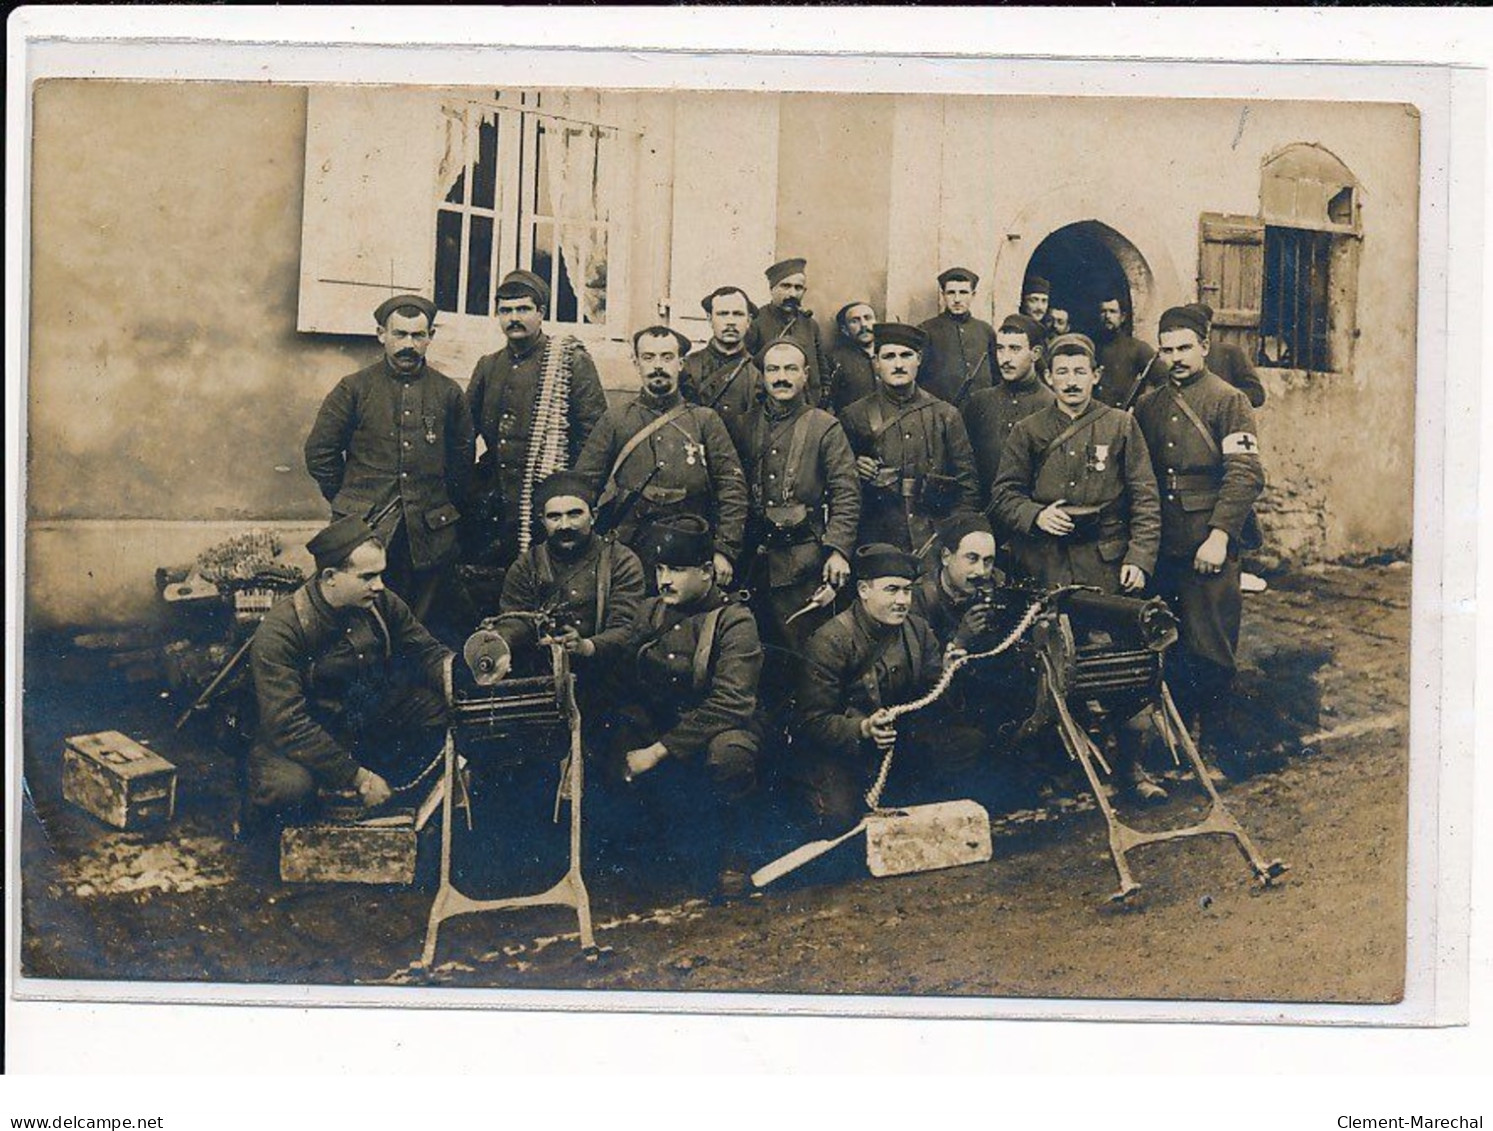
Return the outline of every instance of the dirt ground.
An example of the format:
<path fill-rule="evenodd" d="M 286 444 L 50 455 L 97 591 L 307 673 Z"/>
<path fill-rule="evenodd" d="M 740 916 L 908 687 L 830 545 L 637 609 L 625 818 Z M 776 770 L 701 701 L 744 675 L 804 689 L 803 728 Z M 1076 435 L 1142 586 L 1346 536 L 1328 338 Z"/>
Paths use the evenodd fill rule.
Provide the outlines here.
<path fill-rule="evenodd" d="M 446 925 L 434 970 L 416 969 L 432 894 L 437 837 L 427 834 L 415 887 L 281 884 L 263 858 L 231 839 L 233 768 L 195 728 L 172 733 L 173 705 L 155 685 L 93 679 L 72 658 L 38 641 L 28 650 L 22 848 L 23 970 L 31 978 L 302 984 L 412 984 L 553 989 L 1393 1002 L 1403 986 L 1410 568 L 1396 563 L 1356 568 L 1325 566 L 1274 579 L 1270 592 L 1246 597 L 1241 690 L 1253 728 L 1254 757 L 1228 766 L 1222 796 L 1265 855 L 1291 867 L 1271 889 L 1259 888 L 1230 842 L 1214 838 L 1146 847 L 1131 855 L 1142 893 L 1121 908 L 1106 903 L 1116 882 L 1099 813 L 1073 782 L 1037 808 L 993 814 L 994 857 L 991 863 L 898 878 L 870 878 L 859 842 L 850 842 L 795 875 L 739 903 L 718 907 L 690 895 L 677 869 L 658 867 L 645 850 L 588 871 L 601 956 L 587 959 L 576 943 L 574 916 L 555 908 L 468 917 Z M 64 735 L 116 728 L 150 743 L 181 769 L 177 818 L 164 830 L 117 833 L 61 799 L 60 757 Z M 1194 791 L 1184 788 L 1136 823 L 1167 824 L 1202 811 Z M 561 870 L 557 863 L 528 886 L 545 887 Z"/>

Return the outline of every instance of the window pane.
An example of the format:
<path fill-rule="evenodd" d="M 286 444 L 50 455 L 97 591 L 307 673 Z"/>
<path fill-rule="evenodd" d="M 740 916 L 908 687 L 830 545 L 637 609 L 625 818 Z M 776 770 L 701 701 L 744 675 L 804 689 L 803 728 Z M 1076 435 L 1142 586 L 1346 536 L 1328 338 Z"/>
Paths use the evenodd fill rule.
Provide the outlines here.
<path fill-rule="evenodd" d="M 494 219 L 474 213 L 471 218 L 468 275 L 466 290 L 466 313 L 485 316 L 491 314 L 491 271 L 494 231 Z"/>
<path fill-rule="evenodd" d="M 495 207 L 495 192 L 497 181 L 498 155 L 498 125 L 495 113 L 486 111 L 481 117 L 478 135 L 478 150 L 476 163 L 473 169 L 472 192 L 472 205 L 489 210 Z"/>
<path fill-rule="evenodd" d="M 444 105 L 442 109 L 445 133 L 443 155 L 439 166 L 438 183 L 449 184 L 444 199 L 444 203 L 461 204 L 465 199 L 466 169 L 465 146 L 466 114 L 464 108 L 458 106 Z"/>
<path fill-rule="evenodd" d="M 583 309 L 584 321 L 591 324 L 604 325 L 606 321 L 608 260 L 608 234 L 605 227 L 597 226 L 590 230 L 591 243 L 586 264 L 585 302 Z"/>
<path fill-rule="evenodd" d="M 532 226 L 533 243 L 529 268 L 547 282 L 551 282 L 554 259 L 554 226 L 549 223 L 539 223 Z M 551 318 L 550 312 L 546 310 L 546 319 Z M 550 309 L 553 309 L 553 301 Z"/>
<path fill-rule="evenodd" d="M 536 185 L 535 202 L 535 211 L 537 215 L 550 216 L 554 215 L 550 184 L 550 164 L 558 154 L 551 153 L 550 138 L 546 123 L 541 119 L 536 123 L 535 170 Z"/>
<path fill-rule="evenodd" d="M 558 258 L 558 270 L 554 288 L 555 310 L 554 317 L 556 321 L 571 323 L 580 321 L 577 288 L 585 252 L 582 242 L 585 236 L 584 229 L 572 226 L 563 229 Z"/>
<path fill-rule="evenodd" d="M 441 208 L 438 212 L 437 225 L 435 271 L 435 302 L 439 310 L 454 312 L 458 310 L 458 296 L 460 292 L 460 266 L 462 239 L 462 215 L 458 212 Z"/>

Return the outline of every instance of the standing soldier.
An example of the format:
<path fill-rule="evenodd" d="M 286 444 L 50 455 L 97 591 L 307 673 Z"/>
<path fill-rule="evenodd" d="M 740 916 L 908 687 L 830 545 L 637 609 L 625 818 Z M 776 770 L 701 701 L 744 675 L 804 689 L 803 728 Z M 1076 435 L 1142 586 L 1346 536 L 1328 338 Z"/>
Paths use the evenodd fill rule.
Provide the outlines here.
<path fill-rule="evenodd" d="M 792 340 L 801 346 L 809 363 L 808 403 L 815 408 L 823 403 L 824 388 L 822 379 L 825 369 L 818 327 L 810 311 L 803 308 L 802 301 L 807 289 L 805 258 L 789 258 L 772 265 L 765 273 L 770 288 L 771 302 L 759 312 L 753 321 L 746 338 L 747 349 L 755 357 L 765 345 L 778 340 Z"/>
<path fill-rule="evenodd" d="M 1133 316 L 1128 299 L 1117 293 L 1100 301 L 1098 312 L 1100 324 L 1097 358 L 1100 370 L 1100 382 L 1095 391 L 1095 396 L 1108 405 L 1119 408 L 1130 408 L 1148 386 L 1161 379 L 1164 367 L 1156 359 L 1156 351 L 1147 343 L 1133 336 Z"/>
<path fill-rule="evenodd" d="M 716 411 L 683 401 L 677 385 L 688 338 L 668 327 L 657 325 L 638 331 L 633 338 L 634 362 L 643 384 L 638 396 L 619 408 L 608 409 L 593 431 L 578 460 L 576 470 L 600 490 L 598 517 L 618 539 L 641 554 L 646 570 L 652 569 L 640 537 L 652 521 L 688 512 L 710 516 L 715 528 L 715 573 L 721 585 L 730 586 L 734 561 L 740 553 L 747 509 L 746 487 L 737 450 Z"/>
<path fill-rule="evenodd" d="M 744 346 L 745 335 L 758 310 L 741 288 L 722 286 L 701 300 L 701 304 L 710 319 L 712 337 L 705 346 L 686 357 L 681 371 L 680 392 L 685 400 L 715 410 L 721 417 L 740 451 L 743 441 L 743 424 L 746 416 L 760 400 L 760 370 Z"/>
<path fill-rule="evenodd" d="M 546 475 L 572 465 L 607 404 L 594 364 L 580 341 L 568 335 L 553 339 L 541 332 L 550 297 L 548 284 L 532 272 L 517 269 L 505 276 L 496 292 L 497 316 L 507 340 L 506 347 L 477 361 L 466 395 L 473 421 L 486 446 L 478 472 L 479 511 L 468 524 L 467 557 L 475 562 L 506 566 L 528 545 L 533 533 L 533 490 Z"/>
<path fill-rule="evenodd" d="M 780 701 L 809 634 L 827 617 L 828 600 L 819 610 L 788 622 L 825 585 L 837 590 L 848 581 L 861 504 L 855 459 L 841 424 L 827 412 L 804 404 L 808 362 L 800 346 L 787 341 L 766 346 L 760 358 L 767 398 L 748 416 L 744 462 L 750 502 L 744 570 L 766 645 L 779 650 L 782 662 L 769 667 L 765 697 Z"/>
<path fill-rule="evenodd" d="M 874 328 L 877 392 L 851 405 L 842 417 L 863 486 L 861 539 L 890 543 L 904 550 L 917 551 L 929 546 L 934 522 L 960 509 L 978 509 L 979 487 L 968 436 L 957 409 L 917 386 L 917 376 L 926 335 L 914 326 L 883 322 Z"/>
<path fill-rule="evenodd" d="M 875 391 L 875 378 L 872 362 L 874 351 L 874 327 L 878 318 L 869 302 L 857 300 L 846 304 L 837 313 L 838 340 L 828 351 L 826 359 L 828 370 L 825 392 L 825 407 L 838 416 L 851 404 Z"/>
<path fill-rule="evenodd" d="M 996 333 L 996 356 L 1000 380 L 998 385 L 973 393 L 961 411 L 972 445 L 983 496 L 987 501 L 999 466 L 1000 455 L 1017 421 L 1053 404 L 1055 399 L 1051 390 L 1038 376 L 1037 367 L 1042 351 L 1043 330 L 1039 324 L 1025 315 L 1015 314 L 1005 318 Z"/>
<path fill-rule="evenodd" d="M 1245 393 L 1254 409 L 1262 407 L 1266 399 L 1266 393 L 1258 374 L 1243 348 L 1232 342 L 1211 339 L 1211 329 L 1214 318 L 1213 308 L 1206 302 L 1186 304 L 1200 313 L 1208 324 L 1210 345 L 1207 357 L 1207 365 L 1210 370 L 1231 385 Z"/>
<path fill-rule="evenodd" d="M 939 275 L 941 313 L 919 326 L 929 337 L 918 377 L 923 388 L 958 408 L 962 408 L 973 393 L 991 386 L 996 365 L 995 332 L 990 324 L 972 315 L 971 308 L 979 277 L 967 268 L 954 267 Z"/>
<path fill-rule="evenodd" d="M 350 515 L 370 521 L 387 549 L 387 584 L 405 598 L 422 623 L 434 612 L 444 620 L 449 600 L 437 601 L 457 552 L 457 521 L 468 496 L 475 446 L 472 420 L 457 382 L 427 365 L 425 356 L 434 333 L 435 305 L 420 295 L 398 295 L 380 304 L 374 314 L 384 355 L 377 363 L 341 379 L 324 400 L 304 445 L 306 467 L 331 506 L 333 520 Z"/>
<path fill-rule="evenodd" d="M 1147 440 L 1161 494 L 1162 529 L 1156 588 L 1180 616 L 1180 649 L 1170 672 L 1184 711 L 1202 717 L 1205 740 L 1231 739 L 1230 706 L 1242 607 L 1239 554 L 1241 539 L 1254 530 L 1252 506 L 1266 484 L 1254 418 L 1247 396 L 1208 370 L 1208 321 L 1194 307 L 1169 308 L 1160 321 L 1161 363 L 1167 367 L 1167 382 L 1142 396 L 1134 414 Z"/>
<path fill-rule="evenodd" d="M 1044 277 L 1029 274 L 1024 281 L 1018 311 L 1039 323 L 1044 329 L 1044 333 L 1051 334 L 1052 323 L 1050 318 L 1051 296 L 1051 284 Z"/>
<path fill-rule="evenodd" d="M 1058 336 L 1069 333 L 1071 329 L 1071 319 L 1069 310 L 1064 306 L 1052 305 L 1048 312 L 1048 317 L 1051 335 Z"/>

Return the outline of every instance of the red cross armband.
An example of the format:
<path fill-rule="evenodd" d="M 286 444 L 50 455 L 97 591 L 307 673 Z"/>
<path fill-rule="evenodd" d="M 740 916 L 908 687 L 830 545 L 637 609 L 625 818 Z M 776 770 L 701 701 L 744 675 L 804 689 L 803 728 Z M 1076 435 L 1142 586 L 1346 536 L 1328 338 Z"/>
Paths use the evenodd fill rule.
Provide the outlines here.
<path fill-rule="evenodd" d="M 1257 455 L 1259 451 L 1258 440 L 1254 434 L 1247 432 L 1233 432 L 1224 437 L 1221 446 L 1222 455 Z"/>

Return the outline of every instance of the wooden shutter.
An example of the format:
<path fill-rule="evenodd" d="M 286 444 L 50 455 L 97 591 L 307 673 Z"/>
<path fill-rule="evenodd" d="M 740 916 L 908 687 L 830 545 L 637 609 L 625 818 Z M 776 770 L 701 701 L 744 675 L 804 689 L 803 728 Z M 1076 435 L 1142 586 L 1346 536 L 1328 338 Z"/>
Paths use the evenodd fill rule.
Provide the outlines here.
<path fill-rule="evenodd" d="M 444 135 L 438 94 L 431 90 L 373 87 L 313 87 L 308 93 L 298 330 L 315 332 L 372 334 L 374 306 L 394 292 L 432 293 L 434 271 L 436 178 Z"/>
<path fill-rule="evenodd" d="M 1199 299 L 1214 308 L 1213 335 L 1215 339 L 1236 343 L 1252 360 L 1258 357 L 1264 263 L 1264 222 L 1257 217 L 1214 213 L 1200 215 L 1198 290 Z"/>

